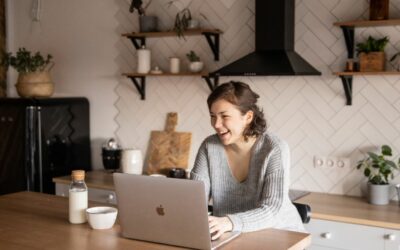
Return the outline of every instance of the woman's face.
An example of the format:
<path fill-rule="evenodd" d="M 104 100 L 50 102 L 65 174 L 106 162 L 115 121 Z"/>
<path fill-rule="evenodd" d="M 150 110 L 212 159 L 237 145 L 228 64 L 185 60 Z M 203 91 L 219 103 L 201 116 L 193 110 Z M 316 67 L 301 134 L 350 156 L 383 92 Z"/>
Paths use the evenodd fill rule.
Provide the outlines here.
<path fill-rule="evenodd" d="M 244 141 L 243 132 L 247 125 L 251 123 L 253 116 L 253 112 L 249 111 L 243 116 L 236 106 L 227 101 L 223 99 L 219 99 L 212 104 L 210 110 L 211 124 L 217 133 L 221 141 L 225 145 L 236 144 Z"/>

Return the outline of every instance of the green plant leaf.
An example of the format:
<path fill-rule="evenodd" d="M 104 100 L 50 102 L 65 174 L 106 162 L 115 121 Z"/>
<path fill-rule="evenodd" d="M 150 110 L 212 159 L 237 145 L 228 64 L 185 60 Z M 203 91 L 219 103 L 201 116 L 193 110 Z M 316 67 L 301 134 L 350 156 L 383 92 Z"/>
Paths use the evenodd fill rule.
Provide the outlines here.
<path fill-rule="evenodd" d="M 381 165 L 376 163 L 373 163 L 371 166 L 374 168 L 378 169 L 381 168 Z"/>
<path fill-rule="evenodd" d="M 392 161 L 388 160 L 385 161 L 386 165 L 390 168 L 389 169 L 393 168 L 396 169 L 397 168 L 396 164 Z"/>
<path fill-rule="evenodd" d="M 370 180 L 371 183 L 378 185 L 381 183 L 381 177 L 378 175 L 374 175 L 376 176 L 372 176 Z"/>
<path fill-rule="evenodd" d="M 360 169 L 362 167 L 363 163 L 364 162 L 359 162 L 356 167 L 358 169 Z"/>
<path fill-rule="evenodd" d="M 368 168 L 365 168 L 364 173 L 365 176 L 368 177 L 370 176 L 371 172 L 372 171 Z"/>
<path fill-rule="evenodd" d="M 12 66 L 17 72 L 22 73 L 40 71 L 44 70 L 47 65 L 51 62 L 52 56 L 48 54 L 46 60 L 38 51 L 34 54 L 22 47 L 18 49 L 15 56 L 11 53 L 7 53 L 3 59 L 1 64 L 7 67 Z"/>
<path fill-rule="evenodd" d="M 381 149 L 382 154 L 386 156 L 392 156 L 392 149 L 387 145 L 383 145 Z"/>
<path fill-rule="evenodd" d="M 367 40 L 366 41 L 362 43 L 358 43 L 356 46 L 357 56 L 358 54 L 363 52 L 366 53 L 380 51 L 384 51 L 385 48 L 389 41 L 388 37 L 386 36 L 380 39 L 376 39 L 370 36 L 369 36 Z"/>
<path fill-rule="evenodd" d="M 376 154 L 372 152 L 368 152 L 367 154 L 368 154 L 370 158 L 373 158 L 371 159 L 377 162 L 379 161 L 379 156 Z"/>

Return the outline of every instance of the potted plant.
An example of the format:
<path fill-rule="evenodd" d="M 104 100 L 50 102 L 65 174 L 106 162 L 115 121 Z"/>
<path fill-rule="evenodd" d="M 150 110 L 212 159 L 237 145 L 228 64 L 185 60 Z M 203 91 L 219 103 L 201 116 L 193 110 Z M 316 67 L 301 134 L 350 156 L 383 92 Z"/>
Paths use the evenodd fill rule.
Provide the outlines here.
<path fill-rule="evenodd" d="M 397 164 L 394 162 L 385 158 L 385 157 L 392 156 L 392 149 L 387 145 L 383 145 L 381 148 L 381 154 L 376 154 L 372 152 L 367 152 L 368 156 L 364 159 L 358 162 L 357 169 L 364 169 L 364 174 L 368 179 L 368 188 L 369 202 L 373 204 L 382 205 L 388 204 L 389 200 L 389 178 L 394 178 L 393 171 L 400 167 L 400 158 Z"/>
<path fill-rule="evenodd" d="M 194 73 L 200 72 L 203 69 L 204 63 L 200 61 L 200 57 L 193 51 L 191 50 L 190 52 L 186 54 L 186 56 L 188 59 L 190 63 L 189 64 L 189 70 Z"/>
<path fill-rule="evenodd" d="M 54 64 L 52 61 L 52 57 L 49 53 L 45 59 L 39 51 L 34 54 L 24 48 L 19 48 L 16 54 L 8 53 L 3 56 L 2 64 L 7 68 L 10 66 L 14 68 L 19 74 L 16 86 L 18 94 L 22 97 L 48 97 L 52 95 L 54 91 L 54 85 L 51 80 L 49 72 Z"/>
<path fill-rule="evenodd" d="M 385 54 L 384 50 L 389 40 L 386 36 L 380 39 L 376 39 L 370 36 L 365 42 L 357 44 L 357 55 L 359 56 L 360 66 L 360 71 L 364 72 L 373 71 L 385 71 Z"/>
<path fill-rule="evenodd" d="M 146 14 L 146 10 L 151 3 L 152 0 L 148 0 L 150 1 L 144 6 L 143 5 L 143 1 L 141 0 L 132 0 L 129 10 L 132 14 L 136 8 L 137 9 L 139 16 L 139 22 L 140 32 L 153 32 L 157 31 L 158 21 L 156 16 L 147 16 Z"/>
<path fill-rule="evenodd" d="M 184 8 L 184 9 L 180 11 L 176 14 L 174 26 L 173 30 L 177 33 L 178 37 L 181 38 L 185 39 L 183 32 L 187 30 L 189 26 L 189 23 L 192 19 L 191 13 L 189 9 L 188 8 Z"/>

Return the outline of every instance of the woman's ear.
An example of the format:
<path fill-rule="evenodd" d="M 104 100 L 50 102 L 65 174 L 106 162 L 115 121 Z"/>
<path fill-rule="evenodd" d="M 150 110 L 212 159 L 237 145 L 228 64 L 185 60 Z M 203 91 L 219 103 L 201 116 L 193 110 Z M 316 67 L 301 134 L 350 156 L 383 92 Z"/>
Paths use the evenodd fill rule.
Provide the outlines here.
<path fill-rule="evenodd" d="M 246 123 L 247 125 L 251 123 L 253 121 L 254 117 L 254 112 L 250 110 L 245 114 L 246 118 Z"/>

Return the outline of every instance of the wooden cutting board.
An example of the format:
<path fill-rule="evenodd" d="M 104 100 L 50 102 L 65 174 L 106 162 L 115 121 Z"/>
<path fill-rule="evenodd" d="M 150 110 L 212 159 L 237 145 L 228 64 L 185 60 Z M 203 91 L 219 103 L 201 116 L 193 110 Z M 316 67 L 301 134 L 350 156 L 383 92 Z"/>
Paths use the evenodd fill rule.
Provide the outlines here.
<path fill-rule="evenodd" d="M 149 148 L 147 156 L 147 174 L 152 174 L 156 173 L 167 174 L 170 168 L 182 168 L 186 169 L 188 166 L 188 162 L 191 143 L 191 132 L 176 132 L 175 130 L 178 120 L 178 113 L 168 113 L 164 131 L 152 131 L 149 144 Z"/>

